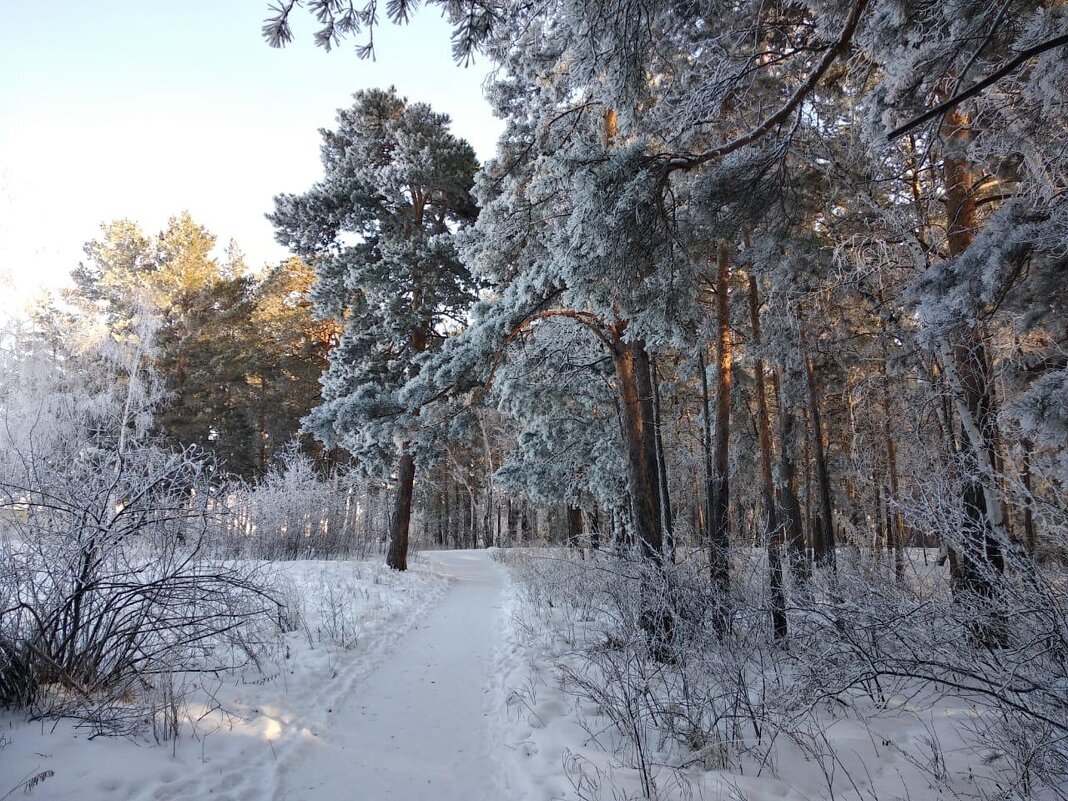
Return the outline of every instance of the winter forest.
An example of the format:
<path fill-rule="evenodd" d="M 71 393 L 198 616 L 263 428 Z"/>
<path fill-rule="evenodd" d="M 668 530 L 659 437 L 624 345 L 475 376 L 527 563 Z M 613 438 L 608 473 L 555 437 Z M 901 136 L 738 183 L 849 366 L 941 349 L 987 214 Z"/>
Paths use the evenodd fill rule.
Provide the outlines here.
<path fill-rule="evenodd" d="M 298 193 L 279 191 L 266 217 L 290 257 L 260 270 L 185 211 L 154 234 L 130 219 L 104 221 L 63 289 L 42 296 L 0 333 L 0 799 L 457 799 L 484 801 L 1068 799 L 1068 5 L 1062 0 L 585 0 L 388 0 L 282 0 L 265 5 L 261 47 L 330 49 L 325 66 L 355 70 L 376 55 L 376 33 L 426 14 L 447 19 L 455 61 L 491 64 L 484 94 L 503 127 L 495 155 L 481 163 L 447 115 L 386 85 L 338 98 L 335 124 L 321 132 L 321 178 Z"/>

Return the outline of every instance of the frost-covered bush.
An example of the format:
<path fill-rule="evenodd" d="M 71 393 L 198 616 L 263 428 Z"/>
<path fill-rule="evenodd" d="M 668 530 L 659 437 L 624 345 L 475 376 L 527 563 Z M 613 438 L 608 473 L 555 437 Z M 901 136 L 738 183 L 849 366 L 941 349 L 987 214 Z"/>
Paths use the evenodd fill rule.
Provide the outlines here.
<path fill-rule="evenodd" d="M 160 396 L 150 363 L 154 325 L 142 319 L 121 335 L 108 331 L 40 352 L 33 337 L 10 337 L 2 354 L 5 379 L 0 385 L 0 701 L 44 715 L 70 715 L 91 721 L 99 731 L 129 730 L 139 716 L 133 700 L 151 696 L 173 671 L 226 669 L 253 659 L 277 607 L 255 565 L 212 559 L 205 547 L 219 513 L 210 503 L 213 466 L 190 451 L 171 452 L 156 446 L 149 436 L 152 412 Z"/>
<path fill-rule="evenodd" d="M 1006 575 L 989 575 L 994 595 L 970 599 L 954 598 L 942 582 L 924 581 L 922 569 L 905 581 L 895 583 L 854 572 L 843 572 L 822 604 L 799 604 L 796 610 L 796 670 L 811 694 L 856 706 L 862 702 L 888 709 L 907 697 L 913 705 L 933 705 L 947 699 L 973 710 L 961 727 L 962 739 L 986 762 L 986 781 L 1009 797 L 1068 797 L 1068 599 L 1064 598 L 1064 573 L 1043 573 L 1028 559 L 1010 552 Z"/>
<path fill-rule="evenodd" d="M 998 648 L 975 634 L 975 609 L 954 601 L 943 580 L 929 580 L 944 568 L 914 552 L 905 581 L 896 580 L 886 558 L 876 552 L 842 551 L 837 574 L 820 569 L 805 588 L 789 587 L 789 638 L 777 641 L 772 635 L 763 554 L 739 548 L 733 554 L 730 629 L 721 635 L 706 562 L 701 553 L 680 552 L 680 564 L 661 569 L 644 560 L 604 554 L 583 561 L 559 550 L 542 556 L 507 554 L 524 596 L 519 617 L 530 635 L 544 639 L 535 651 L 552 653 L 556 676 L 580 709 L 596 710 L 583 720 L 592 738 L 639 778 L 643 794 L 656 798 L 657 787 L 701 769 L 744 776 L 765 773 L 835 794 L 860 787 L 861 797 L 882 797 L 867 773 L 879 748 L 893 750 L 908 766 L 908 782 L 924 782 L 941 793 L 974 792 L 1002 797 L 1066 797 L 1068 757 L 1068 609 L 1062 591 L 1063 576 L 1042 576 L 1029 564 L 1014 562 L 988 615 L 1004 627 Z M 662 643 L 650 635 L 650 609 L 670 620 Z M 838 731 L 858 732 L 875 750 L 858 753 L 855 742 Z M 924 733 L 902 739 L 896 734 L 908 726 Z M 592 774 L 573 777 L 574 781 L 606 781 Z"/>
<path fill-rule="evenodd" d="M 206 559 L 205 542 L 214 514 L 209 508 L 205 465 L 185 454 L 171 454 L 140 445 L 123 453 L 87 450 L 59 462 L 30 454 L 32 467 L 22 482 L 9 476 L 0 480 L 0 505 L 5 513 L 0 574 L 0 701 L 43 710 L 92 705 L 104 694 L 136 692 L 148 678 L 181 667 L 225 668 L 248 659 L 240 640 L 248 623 L 271 618 L 276 604 L 263 587 L 256 566 Z"/>
<path fill-rule="evenodd" d="M 226 553 L 267 560 L 343 557 L 365 558 L 375 551 L 386 532 L 374 530 L 369 510 L 380 501 L 369 483 L 360 481 L 355 474 L 337 468 L 324 477 L 307 455 L 294 448 L 286 450 L 258 483 L 232 486 L 217 494 L 219 506 L 228 513 L 217 530 L 217 543 Z"/>

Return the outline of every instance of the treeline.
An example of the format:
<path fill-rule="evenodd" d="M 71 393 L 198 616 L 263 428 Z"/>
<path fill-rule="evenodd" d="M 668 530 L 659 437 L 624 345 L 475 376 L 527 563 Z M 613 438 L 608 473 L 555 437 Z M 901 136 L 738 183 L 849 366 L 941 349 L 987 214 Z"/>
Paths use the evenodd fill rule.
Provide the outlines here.
<path fill-rule="evenodd" d="M 195 447 L 214 458 L 226 474 L 251 479 L 264 477 L 273 459 L 296 437 L 305 451 L 326 466 L 332 457 L 308 438 L 300 438 L 300 420 L 319 399 L 319 379 L 338 334 L 337 324 L 315 318 L 306 295 L 315 278 L 312 269 L 295 257 L 253 273 L 233 241 L 219 258 L 216 237 L 185 213 L 174 216 L 158 235 L 149 235 L 129 219 L 102 224 L 100 237 L 85 244 L 85 258 L 72 273 L 73 287 L 46 301 L 31 311 L 40 345 L 58 355 L 77 347 L 71 336 L 95 319 L 117 343 L 133 335 L 137 321 L 147 315 L 156 320 L 151 365 L 163 395 L 153 415 L 155 432 L 171 447 Z"/>

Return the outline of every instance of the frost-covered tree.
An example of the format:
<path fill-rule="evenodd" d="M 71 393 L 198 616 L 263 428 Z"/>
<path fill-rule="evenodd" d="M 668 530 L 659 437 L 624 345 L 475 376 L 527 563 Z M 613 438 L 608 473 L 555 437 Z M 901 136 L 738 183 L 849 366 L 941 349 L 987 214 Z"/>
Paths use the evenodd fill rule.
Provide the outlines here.
<path fill-rule="evenodd" d="M 514 444 L 497 475 L 502 483 L 542 502 L 562 502 L 593 514 L 599 508 L 616 509 L 626 508 L 625 453 L 613 382 L 612 360 L 600 343 L 564 319 L 547 319 L 526 335 L 513 341 L 495 377 L 491 398 L 496 400 L 500 410 L 518 423 Z"/>
<path fill-rule="evenodd" d="M 72 274 L 75 287 L 65 294 L 71 309 L 43 308 L 34 314 L 39 329 L 61 346 L 65 336 L 58 322 L 71 312 L 99 322 L 120 342 L 145 308 L 161 322 L 151 366 L 161 378 L 167 394 L 156 410 L 154 425 L 171 446 L 195 446 L 214 455 L 226 472 L 248 478 L 265 474 L 269 460 L 298 433 L 301 419 L 320 400 L 318 379 L 325 367 L 325 355 L 336 334 L 334 323 L 315 319 L 305 294 L 312 281 L 312 270 L 297 259 L 290 259 L 258 276 L 249 273 L 234 242 L 220 258 L 214 236 L 185 213 L 173 217 L 157 236 L 146 235 L 133 221 L 119 220 L 101 226 L 101 236 L 85 245 L 86 258 Z"/>
<path fill-rule="evenodd" d="M 388 564 L 396 569 L 405 570 L 416 454 L 416 413 L 403 415 L 396 394 L 419 370 L 418 358 L 461 325 L 476 288 L 467 268 L 458 258 L 453 241 L 456 231 L 474 219 L 476 211 L 470 192 L 477 163 L 470 145 L 448 132 L 449 119 L 424 104 L 409 103 L 392 89 L 359 91 L 351 108 L 339 110 L 336 130 L 323 132 L 324 179 L 302 195 L 279 195 L 271 218 L 279 240 L 314 266 L 318 277 L 311 294 L 321 315 L 340 321 L 343 330 L 323 380 L 323 403 L 306 418 L 305 427 L 329 447 L 342 446 L 368 470 L 380 471 L 396 465 L 397 489 Z"/>
<path fill-rule="evenodd" d="M 938 525 L 960 596 L 989 595 L 1020 513 L 1026 542 L 1035 542 L 1034 515 L 1063 488 L 1064 256 L 1064 8 L 1051 0 L 907 4 L 894 0 L 789 3 L 624 4 L 614 0 L 587 3 L 499 4 L 480 46 L 501 68 L 489 96 L 507 126 L 498 156 L 480 178 L 481 221 L 464 247 L 470 264 L 497 292 L 477 311 L 474 329 L 428 363 L 424 390 L 410 393 L 414 403 L 502 375 L 497 364 L 515 338 L 554 317 L 611 351 L 614 336 L 637 357 L 706 347 L 710 314 L 696 300 L 709 256 L 726 243 L 767 303 L 760 352 L 776 386 L 779 440 L 767 453 L 782 466 L 780 520 L 799 544 L 807 527 L 812 547 L 833 565 L 835 531 L 900 544 L 908 534 L 902 515 L 905 495 L 922 490 L 924 465 L 956 475 L 960 526 Z M 650 446 L 631 433 L 630 483 L 656 504 Z M 720 522 L 738 502 L 733 482 L 712 507 Z M 942 438 L 937 455 L 902 444 L 906 436 Z M 643 539 L 657 540 L 655 515 L 645 514 Z M 631 394 L 640 402 L 655 394 L 650 384 Z M 920 416 L 920 408 L 939 408 L 938 421 Z M 739 341 L 742 372 L 752 347 Z M 613 386 L 622 393 L 630 379 L 618 374 Z M 719 397 L 710 399 L 722 413 L 733 405 Z M 727 444 L 730 432 L 714 432 L 716 442 Z"/>
<path fill-rule="evenodd" d="M 922 323 L 920 338 L 944 374 L 954 417 L 960 424 L 963 523 L 957 546 L 949 550 L 955 588 L 966 595 L 993 595 L 1013 539 L 1006 513 L 1006 457 L 1001 442 L 1006 426 L 1036 439 L 1047 454 L 1060 425 L 1049 416 L 1039 426 L 1026 410 L 1063 406 L 1064 347 L 1066 342 L 1064 276 L 1068 257 L 1064 247 L 1066 178 L 1062 156 L 1068 83 L 1064 63 L 1066 15 L 1062 5 L 1048 2 L 960 3 L 946 9 L 922 6 L 874 19 L 864 42 L 883 70 L 884 78 L 868 99 L 870 137 L 877 140 L 887 135 L 903 150 L 917 152 L 911 164 L 918 214 L 906 253 L 920 273 L 908 290 Z M 1012 388 L 1006 399 L 996 387 L 1000 380 Z M 903 35 L 917 43 L 913 48 L 901 47 Z M 933 170 L 926 181 L 922 169 Z"/>

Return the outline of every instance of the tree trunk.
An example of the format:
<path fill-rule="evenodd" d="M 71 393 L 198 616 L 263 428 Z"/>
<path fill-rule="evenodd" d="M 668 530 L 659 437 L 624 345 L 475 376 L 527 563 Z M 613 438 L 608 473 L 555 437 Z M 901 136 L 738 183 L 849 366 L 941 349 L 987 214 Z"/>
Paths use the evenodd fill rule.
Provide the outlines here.
<path fill-rule="evenodd" d="M 1024 439 L 1021 444 L 1022 454 L 1020 471 L 1022 483 L 1026 494 L 1024 509 L 1024 526 L 1025 544 L 1029 555 L 1033 558 L 1036 552 L 1036 539 L 1033 512 L 1033 505 L 1031 471 L 1030 466 L 1032 446 L 1030 440 Z"/>
<path fill-rule="evenodd" d="M 655 361 L 651 360 L 651 380 L 653 392 L 654 411 L 654 442 L 657 460 L 658 486 L 660 496 L 662 515 L 662 524 L 667 547 L 668 557 L 670 561 L 674 562 L 675 554 L 675 545 L 673 533 L 673 518 L 666 463 L 661 430 L 662 423 L 659 384 Z"/>
<path fill-rule="evenodd" d="M 518 504 L 514 502 L 510 495 L 507 501 L 506 520 L 506 541 L 509 546 L 519 543 L 518 530 Z"/>
<path fill-rule="evenodd" d="M 260 379 L 259 396 L 260 409 L 259 418 L 259 430 L 257 434 L 257 451 L 259 475 L 265 477 L 268 467 L 267 442 L 268 438 L 267 421 L 267 404 L 266 400 L 268 379 L 262 375 Z"/>
<path fill-rule="evenodd" d="M 580 545 L 583 526 L 582 512 L 580 508 L 568 505 L 567 510 L 567 546 L 570 548 L 576 548 Z"/>
<path fill-rule="evenodd" d="M 664 567 L 665 560 L 660 487 L 655 438 L 655 426 L 649 357 L 642 340 L 622 341 L 624 324 L 612 327 L 612 352 L 622 404 L 632 522 L 640 553 L 659 570 Z M 665 604 L 662 581 L 642 579 L 640 590 L 641 624 L 648 639 L 650 651 L 656 660 L 666 661 L 671 658 L 670 644 L 673 637 L 673 616 Z"/>
<path fill-rule="evenodd" d="M 663 561 L 663 535 L 659 485 L 654 431 L 653 408 L 648 354 L 642 341 L 623 342 L 621 326 L 613 330 L 614 337 L 612 353 L 621 395 L 628 471 L 628 486 L 631 498 L 633 524 L 641 552 L 658 563 Z"/>
<path fill-rule="evenodd" d="M 900 511 L 896 509 L 891 509 L 888 502 L 889 522 L 892 526 L 895 576 L 899 582 L 904 580 L 905 572 L 905 535 L 904 522 Z M 898 502 L 899 492 L 895 444 L 890 432 L 889 417 L 884 419 L 884 432 L 886 443 L 889 483 L 889 497 L 887 501 Z"/>
<path fill-rule="evenodd" d="M 787 626 L 782 562 L 783 530 L 780 526 L 775 500 L 775 491 L 772 473 L 772 453 L 770 423 L 767 402 L 763 359 L 758 356 L 754 365 L 754 380 L 756 389 L 757 419 L 761 457 L 762 495 L 765 518 L 765 537 L 768 559 L 769 587 L 774 635 L 778 640 L 787 636 Z M 748 279 L 749 311 L 754 347 L 759 354 L 762 341 L 759 314 L 759 299 L 757 282 L 751 274 Z"/>
<path fill-rule="evenodd" d="M 778 467 L 779 507 L 784 518 L 782 524 L 785 530 L 786 541 L 795 587 L 801 591 L 808 585 L 809 567 L 806 554 L 802 512 L 797 493 L 795 438 L 796 419 L 788 399 L 784 397 L 785 389 L 784 382 L 776 381 L 779 399 L 779 422 L 780 456 Z"/>
<path fill-rule="evenodd" d="M 493 528 L 494 488 L 493 482 L 495 470 L 493 459 L 493 455 L 483 414 L 479 414 L 478 419 L 482 436 L 486 462 L 486 502 L 484 520 L 484 546 L 488 548 L 495 544 Z"/>
<path fill-rule="evenodd" d="M 461 543 L 462 546 L 472 548 L 477 547 L 476 539 L 477 535 L 476 530 L 476 515 L 474 507 L 474 495 L 469 485 L 465 485 L 465 489 L 468 494 L 467 501 L 463 506 L 463 529 Z"/>
<path fill-rule="evenodd" d="M 729 613 L 727 607 L 730 581 L 729 558 L 730 536 L 729 501 L 729 452 L 730 418 L 733 354 L 729 326 L 729 253 L 726 245 L 721 243 L 717 257 L 716 306 L 717 314 L 716 354 L 717 358 L 716 419 L 711 469 L 707 474 L 708 482 L 706 493 L 710 538 L 710 565 L 712 582 L 720 596 L 720 626 L 725 627 Z M 705 414 L 709 415 L 706 383 L 705 390 Z"/>
<path fill-rule="evenodd" d="M 518 536 L 519 540 L 526 544 L 530 544 L 533 540 L 531 529 L 529 503 L 525 498 L 521 507 L 519 522 L 520 532 Z"/>
<path fill-rule="evenodd" d="M 446 534 L 446 523 L 447 507 L 446 496 L 444 492 L 437 493 L 437 534 L 436 539 L 437 543 L 440 547 L 444 547 Z"/>
<path fill-rule="evenodd" d="M 836 568 L 835 542 L 833 526 L 833 513 L 827 464 L 824 445 L 824 438 L 819 401 L 811 358 L 804 354 L 812 428 L 813 444 L 819 502 L 819 522 L 816 530 L 817 536 L 814 542 L 814 559 L 819 564 L 828 563 L 832 569 Z"/>
<path fill-rule="evenodd" d="M 951 562 L 952 581 L 955 592 L 989 599 L 994 593 L 994 577 L 1004 572 L 1004 559 L 999 538 L 1002 533 L 1001 504 L 995 485 L 996 453 L 994 423 L 996 414 L 990 389 L 989 360 L 978 322 L 958 334 L 943 354 L 943 360 L 954 394 L 958 413 L 964 432 L 964 451 L 968 457 L 966 484 L 962 499 L 965 523 L 961 536 L 960 553 Z M 946 195 L 947 237 L 951 259 L 962 255 L 973 241 L 976 222 L 976 202 L 973 170 L 963 153 L 971 136 L 971 120 L 956 108 L 947 115 L 943 128 L 947 149 L 943 170 Z"/>
<path fill-rule="evenodd" d="M 883 529 L 883 515 L 881 485 L 881 479 L 877 471 L 873 469 L 872 477 L 874 496 L 874 509 L 873 520 L 874 526 L 873 543 L 873 548 L 877 551 L 881 550 L 884 546 L 885 540 Z M 881 553 L 878 558 L 882 558 Z"/>
<path fill-rule="evenodd" d="M 889 488 L 887 496 L 887 534 L 893 538 L 894 560 L 894 570 L 897 581 L 902 583 L 905 573 L 905 529 L 903 517 L 899 509 L 892 509 L 892 505 L 899 502 L 899 487 L 895 444 L 892 434 L 891 418 L 892 414 L 889 379 L 888 358 L 885 353 L 886 331 L 885 321 L 880 323 L 881 330 L 883 334 L 884 354 L 881 366 L 882 380 L 883 426 L 883 434 L 885 442 Z M 884 303 L 881 289 L 877 294 L 878 303 Z"/>
<path fill-rule="evenodd" d="M 397 485 L 394 509 L 390 530 L 390 544 L 387 556 L 387 565 L 394 570 L 405 571 L 407 567 L 408 542 L 415 469 L 414 457 L 407 453 L 403 453 L 399 460 Z"/>
<path fill-rule="evenodd" d="M 407 451 L 408 444 L 404 444 L 398 466 L 398 484 L 390 530 L 390 544 L 387 556 L 387 565 L 393 569 L 402 571 L 407 569 L 407 556 L 415 470 L 414 458 Z M 422 353 L 427 348 L 427 327 L 415 327 L 410 331 L 409 338 L 412 350 L 416 353 Z M 408 371 L 410 376 L 418 374 L 418 367 L 413 365 Z M 420 302 L 417 295 L 413 300 L 413 308 L 418 310 Z"/>
<path fill-rule="evenodd" d="M 447 515 L 446 524 L 446 542 L 448 548 L 457 548 L 457 531 L 458 527 L 456 522 L 458 503 L 455 484 L 450 475 L 446 480 L 446 502 Z"/>

